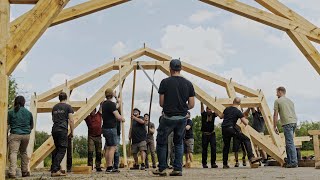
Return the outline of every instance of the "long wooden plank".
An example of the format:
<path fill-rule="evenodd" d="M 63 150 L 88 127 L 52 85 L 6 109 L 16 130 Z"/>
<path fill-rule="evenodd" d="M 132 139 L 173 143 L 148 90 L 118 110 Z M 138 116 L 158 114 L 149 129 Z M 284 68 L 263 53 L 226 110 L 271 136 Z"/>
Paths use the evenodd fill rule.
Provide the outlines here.
<path fill-rule="evenodd" d="M 35 4 L 39 1 L 37 0 L 10 0 L 8 1 L 12 4 Z"/>
<path fill-rule="evenodd" d="M 315 157 L 316 161 L 320 161 L 320 152 L 319 139 L 319 135 L 313 135 L 313 139 L 314 149 Z"/>
<path fill-rule="evenodd" d="M 310 130 L 307 132 L 311 135 L 320 135 L 320 130 Z"/>
<path fill-rule="evenodd" d="M 22 22 L 19 28 L 15 32 L 11 34 L 8 41 L 8 45 L 7 60 L 8 60 L 6 70 L 8 75 L 12 73 L 16 67 L 27 53 L 30 51 L 33 46 L 57 16 L 69 1 L 70 0 L 39 0 L 39 1 Z"/>
<path fill-rule="evenodd" d="M 71 90 L 99 77 L 109 72 L 114 69 L 114 65 L 120 61 L 121 60 L 118 60 L 114 61 L 110 60 L 111 62 L 101 66 L 95 69 L 77 77 L 69 81 L 68 80 L 68 85 Z M 64 86 L 64 84 L 62 84 L 58 86 L 39 95 L 38 96 L 38 101 L 41 102 L 45 102 L 50 100 L 58 95 L 63 90 Z M 131 60 L 134 60 L 144 55 L 145 51 L 143 48 L 132 52 L 125 56 L 119 58 L 123 61 L 127 62 Z"/>
<path fill-rule="evenodd" d="M 38 102 L 37 107 L 37 113 L 48 113 L 52 111 L 53 106 L 57 104 L 59 102 Z M 70 101 L 70 105 L 71 105 L 74 111 L 76 111 L 88 103 L 85 101 Z"/>
<path fill-rule="evenodd" d="M 8 90 L 9 86 L 8 81 L 8 75 L 6 74 L 7 52 L 6 46 L 9 35 L 10 10 L 10 5 L 8 0 L 1 0 L 0 3 L 0 179 L 5 179 L 6 160 L 7 148 L 7 125 L 8 103 Z"/>
<path fill-rule="evenodd" d="M 300 50 L 310 63 L 318 73 L 319 75 L 320 73 L 320 55 L 318 51 L 309 40 L 306 36 L 293 31 L 288 31 L 287 33 L 289 36 Z"/>
<path fill-rule="evenodd" d="M 74 116 L 75 126 L 76 127 L 80 124 L 89 113 L 105 99 L 105 89 L 110 88 L 114 89 L 119 83 L 119 76 L 120 75 L 116 74 L 101 88 L 89 99 L 87 104 L 79 109 L 75 114 Z M 54 149 L 54 143 L 52 137 L 51 137 L 47 140 L 33 153 L 30 164 L 31 169 L 33 169 L 51 153 Z M 127 66 L 123 68 L 122 69 L 122 79 L 126 78 L 126 77 L 132 72 L 133 68 L 132 66 Z"/>
<path fill-rule="evenodd" d="M 303 26 L 305 26 L 316 33 L 320 34 L 320 29 L 315 25 L 310 22 L 291 9 L 284 5 L 284 4 L 277 0 L 254 0 L 270 11 L 275 14 L 279 16 L 281 16 L 287 18 L 300 24 Z"/>
<path fill-rule="evenodd" d="M 248 5 L 244 3 L 240 2 L 236 0 L 199 0 L 206 3 L 231 12 L 250 19 L 264 24 L 275 28 L 280 30 L 287 31 L 291 30 L 305 35 L 311 40 L 315 42 L 320 43 L 320 34 L 317 33 L 311 30 L 310 28 L 302 26 L 299 24 L 293 21 L 288 19 L 259 9 Z"/>
<path fill-rule="evenodd" d="M 57 25 L 71 20 L 91 14 L 99 11 L 130 1 L 128 0 L 88 0 L 88 1 L 62 10 L 61 12 L 50 25 L 51 26 Z M 20 27 L 22 23 L 30 12 L 27 12 L 19 17 L 13 21 L 12 22 L 10 26 L 10 33 L 14 32 Z"/>
<path fill-rule="evenodd" d="M 227 89 L 227 93 L 229 97 L 230 98 L 235 98 L 236 96 L 236 92 L 234 86 L 232 82 L 231 81 L 228 85 L 227 83 L 226 91 Z"/>
<path fill-rule="evenodd" d="M 34 125 L 32 130 L 30 134 L 30 136 L 29 143 L 27 148 L 27 152 L 29 159 L 30 159 L 34 150 L 35 138 L 37 137 L 35 137 L 37 121 L 37 98 L 36 94 L 31 96 L 30 105 L 30 112 L 32 113 L 33 119 L 33 123 Z M 30 163 L 29 165 L 29 172 L 30 170 Z"/>
<path fill-rule="evenodd" d="M 169 61 L 173 58 L 172 57 L 162 53 L 154 50 L 150 48 L 146 47 L 145 50 L 146 51 L 145 55 L 154 59 L 161 61 Z"/>
<path fill-rule="evenodd" d="M 261 98 L 255 97 L 252 97 L 248 98 L 241 98 L 241 105 L 239 105 L 243 108 L 255 107 L 259 107 L 261 103 Z M 222 104 L 222 105 L 227 107 L 232 105 L 233 103 L 234 98 L 217 98 L 216 101 L 218 103 Z"/>

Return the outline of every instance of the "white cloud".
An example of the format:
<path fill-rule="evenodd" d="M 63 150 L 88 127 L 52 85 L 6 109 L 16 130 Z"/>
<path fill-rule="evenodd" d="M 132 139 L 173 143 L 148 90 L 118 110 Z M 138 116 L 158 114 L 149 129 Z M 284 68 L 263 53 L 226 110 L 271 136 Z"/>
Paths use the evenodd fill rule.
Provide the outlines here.
<path fill-rule="evenodd" d="M 223 64 L 225 56 L 233 52 L 225 43 L 223 39 L 222 33 L 218 29 L 212 28 L 204 28 L 200 26 L 195 28 L 191 28 L 187 26 L 183 25 L 170 25 L 165 28 L 165 33 L 161 40 L 161 46 L 160 51 L 168 54 L 176 58 L 180 58 L 184 61 L 194 64 L 195 63 L 201 67 L 206 69 L 211 65 Z"/>
<path fill-rule="evenodd" d="M 204 10 L 200 10 L 196 12 L 189 17 L 189 21 L 192 23 L 199 24 L 197 23 L 202 23 L 209 20 L 213 19 L 216 15 L 219 15 L 216 13 L 211 12 L 213 11 Z"/>
<path fill-rule="evenodd" d="M 126 48 L 127 48 L 125 44 L 122 42 L 121 41 L 117 42 L 117 43 L 113 45 L 112 49 L 112 53 L 115 57 L 119 57 L 125 54 L 126 52 Z"/>

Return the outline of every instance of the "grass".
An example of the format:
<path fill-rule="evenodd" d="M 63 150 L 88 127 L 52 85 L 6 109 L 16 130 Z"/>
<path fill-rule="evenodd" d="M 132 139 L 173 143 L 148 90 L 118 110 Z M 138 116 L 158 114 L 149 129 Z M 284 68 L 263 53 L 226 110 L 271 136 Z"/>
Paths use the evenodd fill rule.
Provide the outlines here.
<path fill-rule="evenodd" d="M 73 165 L 76 166 L 80 166 L 86 164 L 87 164 L 87 158 L 73 158 Z M 194 154 L 194 161 L 192 161 L 198 164 L 201 164 L 202 162 L 202 155 L 200 154 Z M 301 151 L 301 153 L 302 157 L 307 156 L 309 156 L 314 155 L 314 151 L 312 150 L 308 151 Z M 51 158 L 46 158 L 45 163 L 45 167 L 49 167 L 51 164 Z M 222 153 L 217 153 L 216 158 L 217 158 L 217 162 L 222 162 Z M 229 155 L 229 159 L 230 161 L 234 161 L 235 158 L 233 153 L 230 153 Z M 208 162 L 210 162 L 210 153 L 208 153 Z M 241 161 L 242 155 L 242 153 L 239 154 L 239 158 Z M 105 159 L 103 157 L 102 161 L 103 165 L 105 163 Z"/>

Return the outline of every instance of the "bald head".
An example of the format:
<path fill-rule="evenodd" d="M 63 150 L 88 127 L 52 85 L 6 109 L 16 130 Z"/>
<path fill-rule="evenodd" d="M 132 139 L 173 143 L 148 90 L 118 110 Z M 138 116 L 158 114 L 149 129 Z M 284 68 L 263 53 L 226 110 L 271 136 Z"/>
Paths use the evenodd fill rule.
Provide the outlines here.
<path fill-rule="evenodd" d="M 241 99 L 238 97 L 236 97 L 233 102 L 234 105 L 240 105 L 241 103 Z"/>

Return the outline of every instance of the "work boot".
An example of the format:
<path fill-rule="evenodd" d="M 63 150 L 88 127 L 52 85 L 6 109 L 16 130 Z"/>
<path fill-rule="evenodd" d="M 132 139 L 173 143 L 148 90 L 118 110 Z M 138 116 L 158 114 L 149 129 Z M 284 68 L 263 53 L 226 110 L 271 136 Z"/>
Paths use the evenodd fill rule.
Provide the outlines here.
<path fill-rule="evenodd" d="M 228 169 L 231 168 L 227 165 L 223 165 L 223 169 Z"/>
<path fill-rule="evenodd" d="M 142 163 L 140 167 L 140 170 L 145 170 L 146 168 L 144 163 Z"/>
<path fill-rule="evenodd" d="M 102 168 L 100 167 L 96 167 L 96 171 L 98 172 L 102 172 Z"/>
<path fill-rule="evenodd" d="M 158 169 L 154 169 L 156 170 L 152 170 L 152 173 L 155 175 L 163 176 L 167 176 L 166 170 L 161 171 Z"/>
<path fill-rule="evenodd" d="M 16 175 L 8 174 L 10 175 L 8 175 L 10 179 L 16 179 Z"/>
<path fill-rule="evenodd" d="M 29 177 L 30 176 L 30 172 L 22 172 L 22 177 Z"/>
<path fill-rule="evenodd" d="M 239 162 L 236 162 L 235 165 L 235 167 L 239 167 Z"/>
<path fill-rule="evenodd" d="M 296 164 L 288 164 L 284 167 L 287 168 L 297 168 L 299 166 Z"/>
<path fill-rule="evenodd" d="M 203 168 L 207 168 L 209 167 L 205 164 L 204 166 L 203 164 Z"/>
<path fill-rule="evenodd" d="M 262 158 L 260 157 L 253 157 L 249 159 L 250 163 L 253 164 L 262 160 Z"/>
<path fill-rule="evenodd" d="M 213 164 L 212 163 L 211 168 L 218 168 L 218 165 L 217 164 Z"/>
<path fill-rule="evenodd" d="M 132 168 L 129 169 L 132 170 L 139 170 L 139 168 L 140 168 L 138 164 L 134 164 Z"/>
<path fill-rule="evenodd" d="M 182 176 L 182 171 L 177 171 L 173 170 L 170 174 L 170 176 Z"/>
<path fill-rule="evenodd" d="M 51 177 L 61 177 L 66 176 L 66 174 L 61 172 L 62 171 L 56 171 L 58 172 L 53 172 L 51 173 Z"/>

